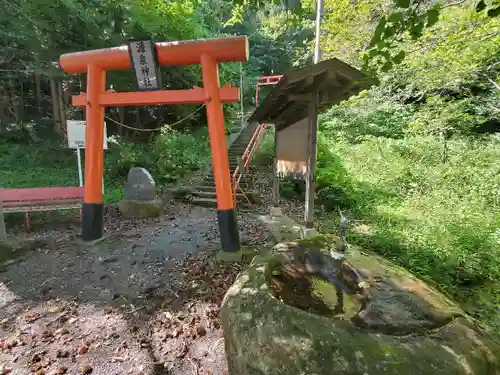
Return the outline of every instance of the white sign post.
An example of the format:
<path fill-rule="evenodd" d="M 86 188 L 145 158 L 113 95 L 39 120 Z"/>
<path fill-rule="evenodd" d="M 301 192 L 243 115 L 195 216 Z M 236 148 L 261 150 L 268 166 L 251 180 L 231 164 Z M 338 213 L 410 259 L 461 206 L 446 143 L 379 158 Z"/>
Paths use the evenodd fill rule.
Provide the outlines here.
<path fill-rule="evenodd" d="M 79 183 L 81 188 L 83 185 L 83 175 L 82 168 L 81 155 L 80 150 L 85 148 L 85 143 L 86 121 L 68 120 L 67 125 L 68 147 L 76 150 L 77 158 L 78 169 Z M 108 149 L 107 135 L 106 127 L 106 123 L 104 123 L 104 134 L 103 149 L 106 150 Z M 104 180 L 102 183 L 104 193 Z"/>

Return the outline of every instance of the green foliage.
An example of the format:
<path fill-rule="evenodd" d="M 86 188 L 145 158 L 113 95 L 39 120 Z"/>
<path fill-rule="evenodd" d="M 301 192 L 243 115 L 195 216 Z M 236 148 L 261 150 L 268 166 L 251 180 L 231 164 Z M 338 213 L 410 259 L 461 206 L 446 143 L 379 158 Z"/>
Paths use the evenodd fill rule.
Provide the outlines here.
<path fill-rule="evenodd" d="M 444 5 L 438 2 L 428 6 L 419 1 L 409 0 L 394 0 L 394 5 L 390 12 L 380 18 L 368 46 L 368 50 L 364 57 L 364 69 L 371 70 L 378 68 L 383 72 L 387 72 L 396 64 L 400 64 L 404 59 L 406 54 L 404 50 L 394 54 L 394 51 L 412 44 L 408 41 L 416 41 L 420 39 L 426 34 L 433 34 L 432 28 L 437 24 L 441 17 L 446 17 L 450 12 L 454 12 L 454 6 L 463 6 L 460 11 L 464 9 L 470 10 L 469 14 L 476 13 L 475 18 L 479 24 L 483 24 L 496 17 L 500 14 L 500 6 L 497 0 L 485 2 L 481 0 L 475 5 L 468 1 L 461 1 Z M 470 30 L 470 24 L 466 27 Z M 478 26 L 474 25 L 474 29 Z"/>
<path fill-rule="evenodd" d="M 164 181 L 171 182 L 199 168 L 207 163 L 210 155 L 208 137 L 206 131 L 196 136 L 189 134 L 178 132 L 168 128 L 165 128 L 160 136 L 156 139 L 155 150 L 155 155 L 157 159 L 156 165 L 160 179 Z"/>
<path fill-rule="evenodd" d="M 274 160 L 275 153 L 274 148 L 274 137 L 275 137 L 273 128 L 268 128 L 265 133 L 262 143 L 255 153 L 252 162 L 253 165 L 260 166 L 267 166 L 271 167 Z"/>
<path fill-rule="evenodd" d="M 109 150 L 105 151 L 104 164 L 104 174 L 105 194 L 104 199 L 106 203 L 120 200 L 122 196 L 122 189 L 129 169 L 136 166 L 148 169 L 160 188 L 165 183 L 173 182 L 207 163 L 209 156 L 209 145 L 206 132 L 202 131 L 195 134 L 182 133 L 165 128 L 161 135 L 157 138 L 153 147 L 139 143 L 126 142 L 118 137 L 111 137 L 109 144 Z M 74 151 L 62 147 L 57 143 L 40 142 L 28 144 L 23 142 L 2 140 L 0 144 L 0 165 L 9 167 L 0 168 L 0 187 L 11 188 L 45 187 L 58 186 L 78 186 L 77 160 Z M 82 158 L 84 162 L 84 152 Z"/>
<path fill-rule="evenodd" d="M 330 171 L 318 170 L 318 180 L 324 178 L 325 172 L 344 176 L 336 186 L 342 187 L 346 194 L 356 201 L 352 214 L 361 220 L 354 231 L 351 241 L 372 249 L 390 258 L 399 264 L 436 283 L 445 291 L 463 303 L 468 310 L 476 315 L 492 318 L 496 308 L 500 306 L 500 291 L 497 281 L 500 276 L 500 238 L 498 234 L 500 202 L 498 187 L 500 183 L 500 168 L 498 161 L 500 154 L 500 139 L 496 136 L 476 140 L 456 139 L 449 142 L 449 160 L 445 165 L 440 160 L 441 147 L 439 139 L 427 136 L 398 139 L 379 138 L 376 142 L 368 140 L 353 145 L 347 142 L 329 142 L 332 152 L 342 157 L 341 166 L 336 166 Z"/>
<path fill-rule="evenodd" d="M 415 106 L 403 104 L 394 99 L 383 97 L 381 88 L 375 88 L 370 91 L 365 91 L 333 108 L 322 116 L 324 133 L 342 139 L 347 139 L 353 142 L 361 141 L 367 137 L 375 136 L 376 137 L 381 136 L 398 138 L 402 137 L 408 128 L 415 110 Z"/>

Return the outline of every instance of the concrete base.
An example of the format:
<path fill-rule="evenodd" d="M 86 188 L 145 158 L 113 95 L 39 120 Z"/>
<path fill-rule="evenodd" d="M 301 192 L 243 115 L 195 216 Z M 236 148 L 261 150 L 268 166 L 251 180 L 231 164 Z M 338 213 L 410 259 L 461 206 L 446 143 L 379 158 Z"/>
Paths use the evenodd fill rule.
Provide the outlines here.
<path fill-rule="evenodd" d="M 300 231 L 301 239 L 307 238 L 319 236 L 319 233 L 313 228 L 307 228 L 303 227 L 305 228 L 301 228 L 301 233 Z"/>
<path fill-rule="evenodd" d="M 239 251 L 235 252 L 218 251 L 216 255 L 216 260 L 224 262 L 235 262 L 248 261 L 252 260 L 254 256 L 260 254 L 260 251 L 254 248 L 246 247 L 242 247 Z"/>
<path fill-rule="evenodd" d="M 155 200 L 147 201 L 123 200 L 118 202 L 118 206 L 121 213 L 126 217 L 153 217 L 158 216 L 162 213 L 163 207 L 163 202 L 159 199 Z"/>
<path fill-rule="evenodd" d="M 292 219 L 284 215 L 279 207 L 271 207 L 269 215 L 260 216 L 259 219 L 278 242 L 295 241 L 301 239 L 317 236 L 318 232 L 313 228 L 307 228 L 303 225 L 298 224 Z"/>

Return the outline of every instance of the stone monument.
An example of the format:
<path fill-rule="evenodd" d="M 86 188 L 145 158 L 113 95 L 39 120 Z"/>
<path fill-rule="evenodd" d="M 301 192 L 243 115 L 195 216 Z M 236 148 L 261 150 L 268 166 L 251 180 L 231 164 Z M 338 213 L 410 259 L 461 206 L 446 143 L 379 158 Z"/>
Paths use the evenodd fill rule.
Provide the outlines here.
<path fill-rule="evenodd" d="M 125 184 L 123 193 L 124 199 L 117 204 L 122 214 L 127 217 L 147 217 L 158 216 L 161 214 L 163 205 L 161 199 L 156 199 L 156 188 L 154 180 L 151 175 L 146 169 L 139 167 L 134 167 L 129 170 L 126 184 Z"/>

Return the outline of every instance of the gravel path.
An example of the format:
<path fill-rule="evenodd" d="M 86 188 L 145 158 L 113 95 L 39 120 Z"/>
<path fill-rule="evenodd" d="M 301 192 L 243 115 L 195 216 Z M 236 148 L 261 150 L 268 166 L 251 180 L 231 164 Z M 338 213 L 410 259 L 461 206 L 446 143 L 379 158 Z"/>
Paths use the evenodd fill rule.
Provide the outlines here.
<path fill-rule="evenodd" d="M 147 220 L 125 220 L 112 211 L 107 214 L 107 232 L 104 240 L 91 246 L 82 243 L 74 233 L 53 231 L 43 233 L 44 237 L 51 237 L 50 245 L 34 251 L 3 267 L 0 272 L 0 374 L 144 374 L 206 374 L 221 375 L 227 372 L 221 328 L 218 318 L 218 311 L 223 295 L 243 266 L 242 264 L 222 264 L 215 261 L 213 252 L 220 248 L 215 211 L 176 203 L 164 217 Z M 239 214 L 240 231 L 244 243 L 255 245 L 270 245 L 271 239 L 251 213 Z"/>

